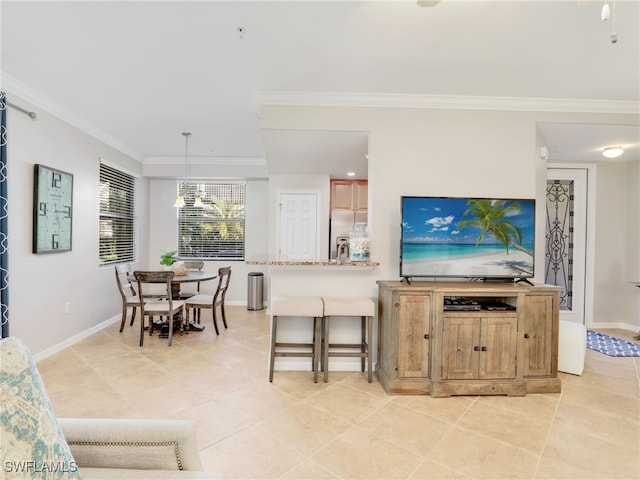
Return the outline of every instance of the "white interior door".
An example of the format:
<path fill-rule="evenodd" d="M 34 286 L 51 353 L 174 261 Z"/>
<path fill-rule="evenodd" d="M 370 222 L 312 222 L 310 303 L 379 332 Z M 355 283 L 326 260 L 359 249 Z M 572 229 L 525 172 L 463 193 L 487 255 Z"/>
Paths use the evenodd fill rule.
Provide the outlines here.
<path fill-rule="evenodd" d="M 545 283 L 560 286 L 560 319 L 585 324 L 586 260 L 587 256 L 588 172 L 587 168 L 549 168 L 547 176 L 547 192 L 545 236 Z"/>
<path fill-rule="evenodd" d="M 279 256 L 285 256 L 289 259 L 312 260 L 319 258 L 319 250 L 318 235 L 319 227 L 318 204 L 318 193 L 288 193 L 280 192 L 278 201 L 279 215 L 278 244 L 277 248 Z"/>

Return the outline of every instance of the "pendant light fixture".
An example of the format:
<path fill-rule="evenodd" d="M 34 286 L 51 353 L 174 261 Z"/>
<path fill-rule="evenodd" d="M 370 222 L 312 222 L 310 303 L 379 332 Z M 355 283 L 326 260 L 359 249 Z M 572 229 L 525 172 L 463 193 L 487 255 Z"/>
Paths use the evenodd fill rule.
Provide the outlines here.
<path fill-rule="evenodd" d="M 188 144 L 188 140 L 191 133 L 189 132 L 182 132 L 182 134 L 185 138 L 185 175 L 183 183 L 183 190 L 182 194 L 179 193 L 174 203 L 174 207 L 181 208 L 185 206 L 184 191 L 186 189 L 186 185 L 189 177 L 189 165 Z"/>
<path fill-rule="evenodd" d="M 609 5 L 609 1 L 605 0 L 604 4 L 601 11 L 601 20 L 606 21 L 612 18 L 612 32 L 610 36 L 610 41 L 612 44 L 616 44 L 618 40 L 618 36 L 616 30 L 615 5 L 615 0 L 612 0 L 613 6 L 613 10 Z"/>

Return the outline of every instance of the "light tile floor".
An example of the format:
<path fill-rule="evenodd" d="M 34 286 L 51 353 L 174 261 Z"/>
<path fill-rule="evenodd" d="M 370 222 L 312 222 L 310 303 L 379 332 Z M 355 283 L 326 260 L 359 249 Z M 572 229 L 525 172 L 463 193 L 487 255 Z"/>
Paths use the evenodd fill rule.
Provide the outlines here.
<path fill-rule="evenodd" d="M 640 358 L 613 358 L 588 350 L 583 376 L 561 374 L 563 393 L 514 397 L 458 397 L 435 399 L 425 396 L 388 396 L 377 382 L 367 384 L 365 373 L 331 372 L 329 383 L 313 383 L 311 372 L 275 372 L 273 384 L 268 382 L 269 319 L 264 311 L 253 312 L 234 306 L 228 308 L 229 329 L 215 337 L 209 312 L 202 312 L 206 331 L 175 337 L 172 348 L 159 336 L 146 337 L 144 347 L 138 347 L 138 323 L 119 334 L 119 322 L 38 363 L 58 416 L 79 417 L 129 417 L 184 418 L 196 421 L 201 456 L 206 469 L 230 479 L 280 478 L 285 479 L 506 479 L 640 479 Z M 630 340 L 634 332 L 608 331 Z"/>

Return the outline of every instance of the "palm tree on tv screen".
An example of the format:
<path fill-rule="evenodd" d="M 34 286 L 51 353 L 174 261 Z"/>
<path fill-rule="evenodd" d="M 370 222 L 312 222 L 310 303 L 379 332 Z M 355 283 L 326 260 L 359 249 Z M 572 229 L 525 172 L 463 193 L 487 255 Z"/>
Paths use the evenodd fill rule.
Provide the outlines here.
<path fill-rule="evenodd" d="M 522 247 L 522 233 L 521 229 L 506 218 L 520 213 L 521 209 L 520 205 L 515 202 L 509 203 L 503 200 L 479 199 L 472 199 L 467 202 L 467 208 L 463 215 L 471 215 L 476 218 L 460 220 L 457 225 L 458 230 L 467 227 L 475 227 L 481 230 L 476 242 L 476 246 L 481 243 L 488 233 L 492 236 L 505 247 L 508 254 L 510 245 L 514 248 L 527 254 L 533 256 L 532 252 Z"/>

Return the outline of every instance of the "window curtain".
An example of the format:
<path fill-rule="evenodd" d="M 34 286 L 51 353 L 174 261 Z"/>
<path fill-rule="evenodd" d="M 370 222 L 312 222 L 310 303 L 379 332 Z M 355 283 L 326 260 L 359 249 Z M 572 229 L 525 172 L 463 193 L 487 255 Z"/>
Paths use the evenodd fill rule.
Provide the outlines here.
<path fill-rule="evenodd" d="M 1 289 L 0 293 L 1 313 L 1 338 L 9 337 L 9 289 L 8 276 L 9 272 L 8 267 L 8 208 L 7 179 L 7 154 L 6 149 L 7 141 L 5 92 L 0 91 L 0 232 L 0 267 Z"/>

